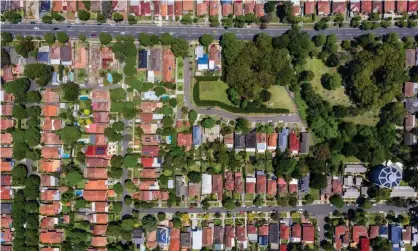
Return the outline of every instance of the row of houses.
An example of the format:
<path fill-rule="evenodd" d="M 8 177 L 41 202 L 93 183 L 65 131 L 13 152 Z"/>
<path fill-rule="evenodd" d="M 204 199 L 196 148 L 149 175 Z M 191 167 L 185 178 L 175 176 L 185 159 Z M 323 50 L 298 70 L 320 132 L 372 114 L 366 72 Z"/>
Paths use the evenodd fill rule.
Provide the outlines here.
<path fill-rule="evenodd" d="M 145 71 L 147 81 L 152 83 L 158 81 L 169 82 L 174 83 L 176 79 L 176 59 L 173 53 L 170 49 L 164 49 L 157 46 L 150 49 L 142 49 L 138 54 L 138 67 L 139 71 Z"/>
<path fill-rule="evenodd" d="M 404 85 L 404 95 L 406 99 L 405 103 L 407 114 L 404 121 L 404 144 L 409 146 L 413 145 L 417 143 L 417 139 L 416 135 L 411 132 L 412 129 L 416 128 L 416 114 L 418 111 L 418 97 L 416 96 L 418 92 L 418 83 L 410 82 L 406 82 Z M 413 54 L 415 56 L 415 49 Z"/>
<path fill-rule="evenodd" d="M 138 230 L 133 232 L 138 234 L 134 238 L 134 243 L 139 246 L 144 245 L 149 249 L 154 249 L 158 246 L 161 248 L 175 251 L 187 249 L 190 250 L 200 250 L 203 248 L 207 248 L 215 250 L 230 250 L 234 248 L 242 249 L 246 249 L 255 244 L 261 247 L 265 247 L 269 246 L 271 250 L 277 250 L 284 251 L 288 250 L 289 243 L 300 243 L 308 245 L 312 245 L 315 241 L 315 227 L 309 222 L 301 224 L 297 223 L 290 225 L 283 223 L 266 224 L 259 226 L 250 223 L 246 225 L 238 224 L 236 226 L 230 225 L 223 226 L 210 223 L 204 227 L 197 226 L 197 223 L 192 221 L 192 224 L 184 227 L 180 229 L 172 227 L 172 222 L 162 222 L 157 230 L 145 234 Z"/>
<path fill-rule="evenodd" d="M 371 247 L 371 240 L 378 237 L 388 239 L 394 251 L 398 251 L 405 250 L 406 245 L 416 246 L 418 243 L 418 230 L 416 227 L 408 225 L 406 226 L 402 226 L 394 224 L 390 224 L 389 226 L 385 225 L 374 225 L 367 227 L 368 226 L 356 225 L 351 227 L 351 231 L 349 226 L 335 226 L 334 243 L 335 250 L 340 250 L 351 247 L 360 249 L 360 251 L 369 251 Z"/>
<path fill-rule="evenodd" d="M 301 132 L 299 138 L 294 130 L 292 130 L 285 128 L 279 133 L 266 133 L 253 131 L 245 134 L 241 133 L 229 134 L 222 136 L 220 133 L 220 126 L 216 125 L 212 128 L 203 128 L 199 125 L 197 125 L 192 127 L 192 133 L 179 133 L 178 138 L 179 146 L 183 146 L 187 149 L 191 149 L 193 147 L 199 147 L 202 143 L 211 142 L 220 139 L 230 149 L 234 148 L 237 151 L 256 152 L 275 151 L 278 149 L 282 152 L 289 150 L 291 154 L 295 155 L 300 154 L 308 154 L 310 146 L 310 134 L 307 132 Z"/>

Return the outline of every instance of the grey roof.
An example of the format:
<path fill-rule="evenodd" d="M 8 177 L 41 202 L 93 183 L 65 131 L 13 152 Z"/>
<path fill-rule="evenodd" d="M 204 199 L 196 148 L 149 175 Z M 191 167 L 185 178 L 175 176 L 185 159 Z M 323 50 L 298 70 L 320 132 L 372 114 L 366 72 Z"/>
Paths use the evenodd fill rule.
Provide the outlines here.
<path fill-rule="evenodd" d="M 367 171 L 367 167 L 365 165 L 361 164 L 346 164 L 345 166 L 344 173 L 365 173 Z"/>
<path fill-rule="evenodd" d="M 256 148 L 257 145 L 256 140 L 256 131 L 252 131 L 254 132 L 247 133 L 246 136 L 245 145 L 246 143 L 246 148 Z"/>
<path fill-rule="evenodd" d="M 408 146 L 409 146 L 413 145 L 417 143 L 416 135 L 413 134 L 408 132 L 405 132 L 404 135 L 404 144 Z"/>
<path fill-rule="evenodd" d="M 192 133 L 193 135 L 193 145 L 198 146 L 200 146 L 202 143 L 202 127 L 198 125 L 194 126 L 193 127 Z"/>
<path fill-rule="evenodd" d="M 149 65 L 148 63 L 149 70 L 156 71 L 161 71 L 162 69 L 162 54 L 163 52 L 161 48 L 152 48 L 151 50 L 150 48 L 149 59 Z"/>
<path fill-rule="evenodd" d="M 413 114 L 413 113 L 417 113 L 418 111 L 418 98 L 410 98 L 412 99 L 407 99 L 406 102 L 406 106 L 407 112 Z"/>
<path fill-rule="evenodd" d="M 363 185 L 360 189 L 361 191 L 361 195 L 366 198 L 368 197 L 368 187 L 364 186 Z"/>
<path fill-rule="evenodd" d="M 286 128 L 284 128 L 280 134 L 279 132 L 279 148 L 281 152 L 285 152 L 288 146 L 288 140 L 289 130 Z"/>
<path fill-rule="evenodd" d="M 72 61 L 72 49 L 70 45 L 64 45 L 60 47 L 60 51 L 61 61 Z"/>
<path fill-rule="evenodd" d="M 137 245 L 142 244 L 143 244 L 144 240 L 144 235 L 142 230 L 140 229 L 134 229 L 132 233 L 133 241 L 133 243 Z"/>
<path fill-rule="evenodd" d="M 2 214 L 11 214 L 12 206 L 12 204 L 10 203 L 1 203 L 0 206 L 0 210 Z"/>
<path fill-rule="evenodd" d="M 234 137 L 234 145 L 236 149 L 244 149 L 245 147 L 245 134 L 235 134 Z"/>
<path fill-rule="evenodd" d="M 309 173 L 301 179 L 300 180 L 299 182 L 300 190 L 302 193 L 307 193 L 309 192 L 310 178 L 310 173 Z"/>
<path fill-rule="evenodd" d="M 301 142 L 300 149 L 299 153 L 302 154 L 307 154 L 309 153 L 310 143 L 310 134 L 307 132 L 302 132 L 301 135 Z"/>
<path fill-rule="evenodd" d="M 176 195 L 178 197 L 186 196 L 187 194 L 187 188 L 184 177 L 179 175 L 175 177 Z"/>
<path fill-rule="evenodd" d="M 417 192 L 412 187 L 408 186 L 398 186 L 400 187 L 395 187 L 391 192 L 390 197 L 395 197 L 412 198 L 416 198 L 417 196 Z"/>
<path fill-rule="evenodd" d="M 276 224 L 270 224 L 269 227 L 269 233 L 268 235 L 269 243 L 279 243 L 279 224 L 275 223 Z"/>
<path fill-rule="evenodd" d="M 188 247 L 192 246 L 191 245 L 191 233 L 189 232 L 182 232 L 180 236 L 180 238 L 181 246 Z"/>

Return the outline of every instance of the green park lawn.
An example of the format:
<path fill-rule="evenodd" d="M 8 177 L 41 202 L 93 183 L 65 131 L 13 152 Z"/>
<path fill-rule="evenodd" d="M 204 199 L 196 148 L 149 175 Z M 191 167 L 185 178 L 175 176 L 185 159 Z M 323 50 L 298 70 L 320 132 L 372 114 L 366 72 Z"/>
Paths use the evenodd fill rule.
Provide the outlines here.
<path fill-rule="evenodd" d="M 265 103 L 269 108 L 282 108 L 287 109 L 292 113 L 296 112 L 297 108 L 292 99 L 289 95 L 286 90 L 283 86 L 273 86 L 268 89 L 268 90 L 271 94 L 271 100 Z"/>
<path fill-rule="evenodd" d="M 177 79 L 183 79 L 183 68 L 184 64 L 183 59 L 182 57 L 178 57 L 176 58 L 177 62 L 177 69 L 176 67 L 177 75 Z"/>
<path fill-rule="evenodd" d="M 332 91 L 324 89 L 321 83 L 321 78 L 323 74 L 327 73 L 331 73 L 336 71 L 336 69 L 327 67 L 321 60 L 316 58 L 312 59 L 308 58 L 305 66 L 305 70 L 309 70 L 313 72 L 315 76 L 311 83 L 314 89 L 323 99 L 327 101 L 332 105 L 339 105 L 350 106 L 351 102 L 348 97 L 345 93 L 344 87 L 341 87 L 336 90 L 332 90 Z"/>
<path fill-rule="evenodd" d="M 361 124 L 371 126 L 376 126 L 376 125 L 379 121 L 379 116 L 378 118 L 379 111 L 375 109 L 374 109 L 354 117 L 347 117 L 343 119 L 344 121 L 351 122 L 357 124 Z"/>
<path fill-rule="evenodd" d="M 199 84 L 199 89 L 200 99 L 203 101 L 210 101 L 210 100 L 223 102 L 224 103 L 228 105 L 234 106 L 229 100 L 226 91 L 228 89 L 228 85 L 222 81 L 200 81 Z"/>

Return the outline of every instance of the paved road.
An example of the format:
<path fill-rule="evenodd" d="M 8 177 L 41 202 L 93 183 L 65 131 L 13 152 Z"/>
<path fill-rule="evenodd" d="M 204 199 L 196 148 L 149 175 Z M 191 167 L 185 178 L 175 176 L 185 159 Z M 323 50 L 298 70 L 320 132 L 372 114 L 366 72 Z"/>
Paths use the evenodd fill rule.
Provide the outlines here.
<path fill-rule="evenodd" d="M 246 40 L 252 39 L 254 35 L 263 32 L 268 34 L 274 36 L 284 33 L 290 27 L 274 27 L 261 30 L 258 28 L 233 28 L 225 29 L 222 27 L 173 26 L 163 26 L 159 27 L 154 25 L 146 25 L 142 26 L 138 25 L 133 26 L 120 24 L 115 25 L 105 24 L 102 25 L 92 24 L 18 24 L 1 24 L 2 31 L 10 32 L 14 34 L 40 36 L 48 32 L 60 31 L 64 31 L 72 37 L 78 37 L 79 33 L 90 37 L 93 35 L 98 36 L 100 32 L 105 32 L 113 35 L 120 34 L 128 34 L 137 35 L 142 32 L 160 35 L 166 32 L 171 33 L 176 37 L 182 37 L 188 39 L 197 39 L 203 34 L 207 33 L 212 34 L 218 39 L 224 32 L 231 32 L 236 33 L 238 38 Z M 305 30 L 312 36 L 319 34 L 335 34 L 342 40 L 352 38 L 370 32 L 380 35 L 392 32 L 398 33 L 401 37 L 406 36 L 413 36 L 418 35 L 418 28 L 402 28 L 394 27 L 392 28 L 381 28 L 371 31 L 363 31 L 356 28 L 327 29 L 323 31 Z M 58 27 L 58 31 L 53 29 Z M 36 26 L 38 29 L 34 30 Z"/>
<path fill-rule="evenodd" d="M 190 83 L 191 75 L 192 74 L 190 68 L 189 59 L 185 57 L 184 62 L 184 104 L 189 110 L 194 109 L 198 114 L 211 115 L 216 115 L 225 118 L 233 120 L 240 117 L 244 117 L 253 122 L 258 122 L 256 121 L 265 122 L 273 121 L 276 122 L 291 122 L 295 123 L 297 122 L 301 122 L 300 117 L 296 114 L 289 114 L 265 116 L 254 116 L 246 114 L 236 114 L 232 113 L 222 110 L 213 108 L 209 110 L 206 108 L 202 108 L 195 106 L 191 100 L 192 98 L 192 92 Z"/>

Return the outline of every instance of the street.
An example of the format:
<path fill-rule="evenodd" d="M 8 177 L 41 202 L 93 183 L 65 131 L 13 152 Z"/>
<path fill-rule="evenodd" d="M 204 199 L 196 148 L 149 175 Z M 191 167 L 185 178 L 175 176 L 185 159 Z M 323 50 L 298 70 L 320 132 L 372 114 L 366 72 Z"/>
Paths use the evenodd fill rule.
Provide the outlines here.
<path fill-rule="evenodd" d="M 71 37 L 76 38 L 79 34 L 83 34 L 89 37 L 97 37 L 102 31 L 112 35 L 123 34 L 130 34 L 136 36 L 142 32 L 159 35 L 166 33 L 170 33 L 175 37 L 180 37 L 192 40 L 199 38 L 203 33 L 211 34 L 217 39 L 223 34 L 227 32 L 232 32 L 237 34 L 238 39 L 248 40 L 253 38 L 257 33 L 264 32 L 272 36 L 277 36 L 287 31 L 290 27 L 285 26 L 279 27 L 272 27 L 262 30 L 258 28 L 230 28 L 226 29 L 222 27 L 215 27 L 179 26 L 162 26 L 148 25 L 144 26 L 136 25 L 127 25 L 119 24 L 115 25 L 105 24 L 66 24 L 64 23 L 60 24 L 1 24 L 2 32 L 10 32 L 16 35 L 22 35 L 43 36 L 45 33 L 62 31 L 67 33 Z M 332 28 L 320 31 L 310 29 L 304 30 L 312 36 L 319 34 L 336 34 L 340 40 L 349 39 L 364 34 L 373 33 L 378 36 L 393 32 L 398 33 L 399 37 L 410 36 L 414 36 L 418 34 L 418 28 L 404 28 L 393 27 L 389 28 L 379 28 L 375 30 L 368 31 L 364 31 L 357 28 L 344 28 L 338 29 Z"/>

